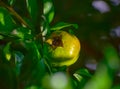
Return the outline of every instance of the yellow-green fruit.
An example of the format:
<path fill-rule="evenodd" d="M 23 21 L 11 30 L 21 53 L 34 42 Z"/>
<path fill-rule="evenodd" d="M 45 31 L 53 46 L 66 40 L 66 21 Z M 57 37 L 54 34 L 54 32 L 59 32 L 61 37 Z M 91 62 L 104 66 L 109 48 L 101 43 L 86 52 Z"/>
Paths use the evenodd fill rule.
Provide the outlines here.
<path fill-rule="evenodd" d="M 49 44 L 47 52 L 48 53 L 47 57 L 48 56 L 49 61 L 52 66 L 57 67 L 65 66 L 69 66 L 75 63 L 77 60 L 79 56 L 80 48 L 80 43 L 77 37 L 76 36 L 65 31 L 57 31 L 53 32 L 50 36 L 50 37 L 45 41 Z"/>

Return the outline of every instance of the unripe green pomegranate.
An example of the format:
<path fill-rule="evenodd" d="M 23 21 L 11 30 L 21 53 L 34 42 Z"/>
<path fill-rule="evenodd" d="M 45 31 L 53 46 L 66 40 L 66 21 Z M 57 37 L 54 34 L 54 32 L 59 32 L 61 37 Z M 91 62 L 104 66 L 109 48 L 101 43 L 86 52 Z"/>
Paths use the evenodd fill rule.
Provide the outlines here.
<path fill-rule="evenodd" d="M 48 51 L 47 49 L 48 53 L 47 51 L 48 60 L 52 66 L 57 67 L 65 66 L 69 66 L 75 63 L 77 60 L 79 56 L 80 48 L 81 48 L 80 43 L 77 37 L 76 36 L 65 31 L 63 31 L 59 30 L 61 31 L 56 31 L 52 33 L 48 39 L 45 41 L 50 45 L 47 47 Z"/>

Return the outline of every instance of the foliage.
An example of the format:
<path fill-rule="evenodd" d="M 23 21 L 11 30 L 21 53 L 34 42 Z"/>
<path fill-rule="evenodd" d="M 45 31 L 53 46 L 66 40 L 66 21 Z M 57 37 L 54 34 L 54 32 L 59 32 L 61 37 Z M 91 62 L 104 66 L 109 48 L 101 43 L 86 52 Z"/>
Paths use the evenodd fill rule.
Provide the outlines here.
<path fill-rule="evenodd" d="M 54 20 L 58 17 L 55 17 L 55 10 L 56 6 L 54 6 L 53 0 L 0 0 L 0 88 L 3 89 L 119 89 L 120 87 L 120 81 L 118 81 L 117 86 L 114 82 L 115 77 L 116 79 L 116 75 L 119 70 L 120 66 L 120 58 L 118 53 L 115 47 L 111 43 L 101 44 L 101 47 L 98 47 L 97 50 L 100 50 L 102 54 L 101 60 L 98 64 L 97 69 L 93 72 L 87 68 L 85 67 L 77 68 L 77 66 L 76 65 L 72 65 L 75 70 L 69 71 L 71 67 L 67 67 L 65 66 L 57 68 L 52 68 L 49 63 L 46 59 L 47 55 L 46 52 L 48 51 L 46 48 L 47 44 L 45 42 L 46 38 L 53 32 L 57 30 L 65 30 L 73 34 L 79 30 L 70 30 L 73 29 L 79 29 L 78 24 L 74 24 L 70 22 L 58 21 L 58 23 L 54 25 Z M 85 34 L 84 31 L 81 31 L 83 35 L 79 37 L 81 37 L 81 44 L 83 39 L 89 38 L 85 35 L 92 32 L 88 31 L 87 29 Z M 80 53 L 80 56 L 82 60 L 82 53 Z M 77 65 L 79 64 L 80 65 L 79 61 L 78 60 Z M 81 12 L 85 13 L 83 9 L 83 12 L 81 9 Z M 92 40 L 91 44 L 95 42 Z M 75 9 L 73 8 L 74 10 L 72 12 L 73 14 Z M 83 25 L 83 28 L 87 27 Z M 99 32 L 100 30 L 96 31 Z M 82 36 L 84 35 L 85 37 Z"/>

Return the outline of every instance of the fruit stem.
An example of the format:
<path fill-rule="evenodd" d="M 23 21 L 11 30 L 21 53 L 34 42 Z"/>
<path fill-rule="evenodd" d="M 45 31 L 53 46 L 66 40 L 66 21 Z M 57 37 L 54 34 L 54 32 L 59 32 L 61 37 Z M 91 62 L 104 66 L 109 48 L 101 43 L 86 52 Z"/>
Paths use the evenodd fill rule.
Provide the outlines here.
<path fill-rule="evenodd" d="M 48 63 L 46 59 L 44 59 L 44 62 L 48 69 L 50 75 L 53 75 L 52 69 L 49 63 Z"/>

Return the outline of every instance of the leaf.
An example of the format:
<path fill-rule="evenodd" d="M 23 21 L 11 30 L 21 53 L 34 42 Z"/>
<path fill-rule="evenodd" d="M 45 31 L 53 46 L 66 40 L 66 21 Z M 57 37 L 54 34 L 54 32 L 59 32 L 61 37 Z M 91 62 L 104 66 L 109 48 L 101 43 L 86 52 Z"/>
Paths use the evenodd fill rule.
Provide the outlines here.
<path fill-rule="evenodd" d="M 23 61 L 22 60 L 22 65 L 20 73 L 20 82 L 26 82 L 25 87 L 29 85 L 30 84 L 35 84 L 38 85 L 36 84 L 40 85 L 41 80 L 45 74 L 44 74 L 46 70 L 44 69 L 46 68 L 44 64 L 43 65 L 43 61 L 40 53 L 35 43 L 36 42 L 28 42 L 30 43 L 26 43 L 26 44 L 28 51 L 25 55 Z"/>
<path fill-rule="evenodd" d="M 20 38 L 16 36 L 11 34 L 1 33 L 0 32 L 1 39 L 0 37 L 1 41 L 2 41 L 6 43 L 7 42 L 15 41 L 16 40 L 20 39 Z"/>
<path fill-rule="evenodd" d="M 44 5 L 43 12 L 46 18 L 48 23 L 49 23 L 53 20 L 54 16 L 54 10 L 53 1 L 51 0 L 44 0 Z"/>
<path fill-rule="evenodd" d="M 9 12 L 4 8 L 0 7 L 0 32 L 3 33 L 7 34 L 11 32 L 16 26 Z"/>
<path fill-rule="evenodd" d="M 45 40 L 45 36 L 48 36 L 46 35 L 50 33 L 50 28 L 48 23 L 44 21 L 43 22 L 41 26 L 41 28 L 43 39 L 44 40 Z"/>
<path fill-rule="evenodd" d="M 88 81 L 83 89 L 90 89 L 88 88 L 95 89 L 111 89 L 113 84 L 114 84 L 113 80 L 114 76 L 114 72 L 115 73 L 118 68 L 119 70 L 119 57 L 117 53 L 117 52 L 113 46 L 109 44 L 110 45 L 105 46 L 105 48 L 103 50 L 104 58 L 103 62 L 100 63 L 95 73 L 89 82 Z"/>
<path fill-rule="evenodd" d="M 16 70 L 16 74 L 19 75 L 20 74 L 20 70 L 22 65 L 22 63 L 24 56 L 22 53 L 18 51 L 14 51 L 15 57 Z"/>
<path fill-rule="evenodd" d="M 21 39 L 25 40 L 29 39 L 29 40 L 33 38 L 32 33 L 31 35 L 31 30 L 27 28 L 23 27 L 19 27 L 19 28 L 14 29 L 11 34 L 14 36 L 15 36 Z"/>
<path fill-rule="evenodd" d="M 60 30 L 66 27 L 68 27 L 73 26 L 76 30 L 78 27 L 78 25 L 77 24 L 73 24 L 62 22 L 60 22 L 58 23 L 50 29 L 53 30 Z"/>
<path fill-rule="evenodd" d="M 14 5 L 16 0 L 8 0 L 9 5 L 12 6 Z"/>
<path fill-rule="evenodd" d="M 76 89 L 82 89 L 82 88 L 88 81 L 92 76 L 87 69 L 83 68 L 78 70 L 72 75 L 76 78 L 74 79 L 77 80 Z"/>
<path fill-rule="evenodd" d="M 10 51 L 10 47 L 11 43 L 10 41 L 4 48 L 3 50 L 5 57 L 9 62 L 10 60 L 12 55 Z"/>
<path fill-rule="evenodd" d="M 1 2 L 7 4 L 5 5 L 13 6 L 14 5 L 16 0 L 1 0 Z"/>
<path fill-rule="evenodd" d="M 27 8 L 31 17 L 34 24 L 36 24 L 38 17 L 39 13 L 39 9 L 42 9 L 40 8 L 39 8 L 37 0 L 26 0 Z"/>
<path fill-rule="evenodd" d="M 104 48 L 103 52 L 106 60 L 107 60 L 107 64 L 109 65 L 110 69 L 116 70 L 119 69 L 120 65 L 120 57 L 119 57 L 117 52 L 115 48 L 111 45 L 106 45 L 108 46 Z"/>
<path fill-rule="evenodd" d="M 92 77 L 92 76 L 87 69 L 80 69 L 78 70 L 73 74 L 75 78 L 79 81 L 83 80 L 81 79 L 85 77 L 88 78 Z"/>
<path fill-rule="evenodd" d="M 29 25 L 31 30 L 35 30 L 33 29 L 35 28 L 33 23 L 29 18 L 25 17 L 23 18 L 25 22 Z"/>
<path fill-rule="evenodd" d="M 34 41 L 32 42 L 31 40 L 30 42 L 26 42 L 25 44 L 29 52 L 29 54 L 31 57 L 32 58 L 36 60 L 40 60 L 41 59 L 41 55 L 37 46 L 35 42 Z M 33 55 L 34 55 L 34 56 L 33 57 Z"/>
<path fill-rule="evenodd" d="M 35 85 L 30 85 L 32 86 L 28 86 L 24 89 L 42 89 L 40 87 Z"/>
<path fill-rule="evenodd" d="M 25 55 L 24 55 L 26 60 L 32 61 L 33 66 L 35 62 L 36 63 L 41 60 L 41 55 L 37 46 L 34 41 L 25 41 L 23 42 L 27 51 Z M 27 65 L 26 64 L 26 66 L 27 66 Z"/>
<path fill-rule="evenodd" d="M 4 39 L 4 38 L 1 34 L 0 36 L 0 40 Z"/>
<path fill-rule="evenodd" d="M 99 67 L 96 72 L 92 77 L 86 84 L 84 87 L 84 88 L 81 89 L 90 89 L 88 88 L 95 89 L 110 89 L 112 85 L 112 81 L 113 81 L 110 71 L 105 64 L 100 64 Z"/>
<path fill-rule="evenodd" d="M 120 89 L 120 84 L 115 86 L 111 89 Z"/>

